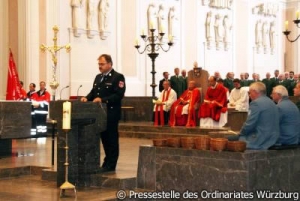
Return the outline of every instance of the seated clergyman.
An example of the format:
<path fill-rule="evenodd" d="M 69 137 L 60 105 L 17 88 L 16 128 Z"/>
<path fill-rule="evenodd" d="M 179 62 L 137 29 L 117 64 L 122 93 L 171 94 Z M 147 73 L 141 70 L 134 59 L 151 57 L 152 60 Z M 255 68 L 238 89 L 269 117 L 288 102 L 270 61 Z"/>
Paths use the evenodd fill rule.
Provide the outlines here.
<path fill-rule="evenodd" d="M 271 96 L 273 100 L 277 103 L 277 105 L 279 112 L 279 120 L 280 134 L 276 144 L 281 145 L 293 145 L 298 144 L 298 142 L 300 134 L 300 113 L 297 107 L 288 97 L 288 91 L 284 86 L 280 85 L 279 85 L 275 87 L 274 86 Z"/>
<path fill-rule="evenodd" d="M 201 106 L 199 112 L 200 122 L 200 126 L 210 127 L 213 126 L 221 127 L 225 125 L 227 122 L 227 91 L 225 87 L 221 84 L 217 83 L 216 77 L 212 76 L 210 77 L 209 78 L 209 84 L 210 86 L 207 91 L 205 96 L 204 101 Z"/>
<path fill-rule="evenodd" d="M 238 79 L 234 79 L 233 82 L 234 87 L 231 92 L 229 97 L 229 101 L 228 108 L 234 108 L 239 111 L 244 110 L 244 111 L 248 110 L 249 106 L 249 100 L 248 91 L 247 87 L 241 87 L 240 80 Z"/>
<path fill-rule="evenodd" d="M 188 84 L 188 89 L 184 91 L 184 92 L 179 98 L 176 102 L 174 102 L 171 108 L 169 125 L 172 126 L 183 126 L 192 127 L 196 126 L 196 110 L 200 101 L 201 96 L 198 88 L 196 88 L 196 84 L 195 81 L 190 81 Z"/>
<path fill-rule="evenodd" d="M 163 91 L 162 91 L 158 100 L 154 101 L 154 107 L 153 111 L 154 121 L 154 125 L 168 125 L 168 120 L 169 116 L 168 114 L 170 109 L 172 105 L 177 99 L 177 95 L 175 91 L 170 87 L 170 82 L 168 81 L 164 81 L 163 84 Z"/>

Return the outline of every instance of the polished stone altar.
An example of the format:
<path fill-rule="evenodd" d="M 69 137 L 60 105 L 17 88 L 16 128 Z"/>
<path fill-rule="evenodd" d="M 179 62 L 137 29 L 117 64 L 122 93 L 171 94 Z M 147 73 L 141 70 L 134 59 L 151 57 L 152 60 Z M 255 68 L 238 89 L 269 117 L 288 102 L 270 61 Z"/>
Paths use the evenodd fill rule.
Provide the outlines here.
<path fill-rule="evenodd" d="M 221 152 L 211 151 L 203 151 L 191 149 L 160 147 L 149 146 L 140 146 L 137 179 L 137 188 L 159 191 L 167 191 L 174 190 L 180 192 L 190 191 L 199 193 L 205 190 L 210 192 L 219 191 L 232 192 L 234 191 L 239 192 L 244 191 L 257 193 L 255 192 L 259 190 L 268 190 L 275 192 L 280 190 L 284 192 L 300 192 L 300 148 L 285 150 L 269 150 L 263 151 L 247 150 L 243 153 L 225 151 Z"/>
<path fill-rule="evenodd" d="M 30 137 L 31 121 L 31 102 L 15 101 L 0 101 L 0 156 L 8 155 L 12 155 L 12 139 L 22 138 L 26 138 Z"/>
<path fill-rule="evenodd" d="M 25 138 L 30 137 L 31 121 L 31 102 L 15 101 L 0 101 L 0 138 L 3 139 L 8 139 Z"/>
<path fill-rule="evenodd" d="M 97 103 L 89 102 L 83 103 L 75 100 L 70 102 L 72 103 L 71 116 L 71 129 L 68 133 L 69 159 L 69 181 L 76 186 L 90 186 L 90 175 L 93 174 L 100 165 L 100 133 L 106 129 L 106 105 Z M 50 101 L 50 118 L 57 120 L 58 135 L 57 140 L 57 186 L 60 186 L 65 180 L 65 165 L 64 167 L 65 159 L 65 139 L 66 135 L 62 128 L 63 101 Z"/>

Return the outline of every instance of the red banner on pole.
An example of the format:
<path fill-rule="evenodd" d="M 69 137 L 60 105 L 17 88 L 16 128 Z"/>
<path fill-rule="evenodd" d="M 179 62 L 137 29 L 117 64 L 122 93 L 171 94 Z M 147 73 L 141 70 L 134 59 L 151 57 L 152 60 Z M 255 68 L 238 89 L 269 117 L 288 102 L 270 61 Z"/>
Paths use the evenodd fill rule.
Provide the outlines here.
<path fill-rule="evenodd" d="M 11 50 L 10 51 L 9 60 L 9 64 L 7 82 L 7 87 L 6 96 L 6 100 L 17 100 L 21 99 L 21 88 L 19 79 L 18 74 Z"/>

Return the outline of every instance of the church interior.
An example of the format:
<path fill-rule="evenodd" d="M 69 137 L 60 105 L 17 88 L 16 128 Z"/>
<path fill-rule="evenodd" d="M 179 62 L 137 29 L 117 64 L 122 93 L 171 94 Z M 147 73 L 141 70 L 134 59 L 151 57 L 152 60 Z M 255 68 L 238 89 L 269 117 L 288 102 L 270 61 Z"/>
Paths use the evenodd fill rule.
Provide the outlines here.
<path fill-rule="evenodd" d="M 300 92 L 296 92 L 300 75 L 300 30 L 300 0 L 122 0 L 0 0 L 0 200 L 99 200 L 248 200 L 300 200 L 300 149 L 299 144 L 273 150 L 254 150 L 247 148 L 228 152 L 230 139 L 242 131 L 250 115 L 249 102 L 253 98 L 251 84 L 245 84 L 245 74 L 249 75 L 249 80 L 261 81 L 265 84 L 267 96 L 271 97 L 273 86 L 269 89 L 265 81 L 282 76 L 290 80 L 286 86 L 289 98 L 298 108 Z M 118 82 L 117 88 L 126 90 L 122 99 L 120 118 L 117 124 L 120 150 L 117 166 L 113 172 L 100 173 L 95 171 L 105 159 L 106 150 L 102 146 L 99 135 L 107 129 L 110 105 L 109 101 L 102 103 L 82 103 L 82 97 L 87 97 L 95 88 L 95 82 L 101 66 L 108 63 L 112 65 L 113 70 L 123 75 L 126 80 Z M 23 82 L 23 89 L 30 92 L 30 84 L 35 83 L 37 91 L 41 82 L 45 83 L 50 99 L 46 104 L 47 132 L 32 134 L 32 113 L 36 102 L 24 99 L 20 100 L 7 99 L 10 62 L 13 57 L 19 80 Z M 204 105 L 207 101 L 206 93 L 220 84 L 219 79 L 224 81 L 224 104 L 217 101 L 218 113 L 205 122 Z M 241 88 L 245 89 L 246 106 L 230 107 L 229 92 Z M 185 79 L 183 89 L 174 88 L 172 79 L 179 76 Z M 113 60 L 100 63 L 102 54 L 109 54 Z M 208 135 L 211 141 L 198 147 L 195 139 L 207 140 Z M 172 96 L 171 87 L 176 92 L 173 102 L 169 104 L 167 99 Z M 66 100 L 73 105 L 69 112 L 64 108 Z M 227 147 L 212 149 L 213 139 L 217 145 Z M 227 80 L 231 80 L 231 89 L 227 87 Z M 183 114 L 177 118 L 178 107 Z M 195 106 L 182 107 L 182 103 Z M 227 146 L 223 144 L 221 139 L 226 139 Z M 164 109 L 167 113 L 158 113 Z M 184 99 L 186 90 L 188 98 Z"/>

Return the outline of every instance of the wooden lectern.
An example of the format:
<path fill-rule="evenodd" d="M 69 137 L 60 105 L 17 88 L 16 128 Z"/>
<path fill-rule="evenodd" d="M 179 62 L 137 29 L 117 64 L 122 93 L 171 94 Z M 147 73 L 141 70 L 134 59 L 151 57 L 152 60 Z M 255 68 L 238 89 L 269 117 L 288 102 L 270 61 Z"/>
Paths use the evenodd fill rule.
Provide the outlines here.
<path fill-rule="evenodd" d="M 90 186 L 90 175 L 94 173 L 100 167 L 100 133 L 106 129 L 106 123 L 107 119 L 106 110 L 106 105 L 97 103 L 89 102 L 83 103 L 76 100 L 69 100 L 72 104 L 71 113 L 71 129 L 68 133 L 68 143 L 69 148 L 68 152 L 69 164 L 69 168 L 68 172 L 69 176 L 69 181 L 76 186 Z M 64 183 L 65 175 L 65 139 L 66 135 L 62 130 L 63 102 L 61 99 L 60 101 L 50 101 L 50 118 L 58 121 L 57 122 L 58 135 L 57 138 L 57 187 Z"/>

